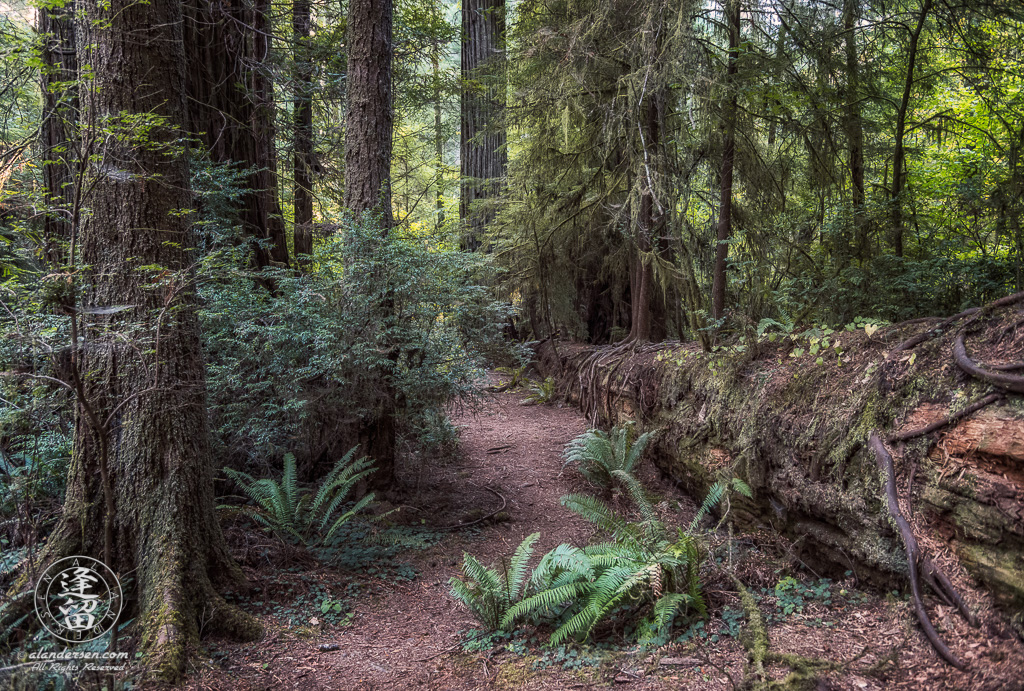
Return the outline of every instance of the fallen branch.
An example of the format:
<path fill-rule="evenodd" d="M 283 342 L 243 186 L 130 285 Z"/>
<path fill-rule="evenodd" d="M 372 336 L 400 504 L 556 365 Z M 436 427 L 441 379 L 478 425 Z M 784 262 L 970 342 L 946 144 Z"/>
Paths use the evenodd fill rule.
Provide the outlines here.
<path fill-rule="evenodd" d="M 900 511 L 896 490 L 895 474 L 892 458 L 875 430 L 869 436 L 869 445 L 875 453 L 877 464 L 886 475 L 885 488 L 888 513 L 896 525 L 903 539 L 908 562 L 912 600 L 915 613 L 928 640 L 943 659 L 958 669 L 963 669 L 964 665 L 951 651 L 935 630 L 924 608 L 921 596 L 918 573 L 918 563 L 921 558 L 920 549 L 911 527 Z M 938 568 L 929 562 L 931 577 Z"/>
<path fill-rule="evenodd" d="M 964 339 L 964 333 L 957 336 L 954 346 L 953 352 L 957 365 L 965 372 L 976 378 L 1017 393 L 1024 393 L 1024 376 L 1008 374 L 979 367 L 967 354 Z"/>
<path fill-rule="evenodd" d="M 976 307 L 965 310 L 943 321 L 935 327 L 910 338 L 898 345 L 890 351 L 889 357 L 892 357 L 900 352 L 911 349 L 923 342 L 934 338 L 942 333 L 944 329 L 963 318 L 979 312 L 981 308 Z"/>
<path fill-rule="evenodd" d="M 959 420 L 994 402 L 1004 397 L 1001 393 L 994 393 L 988 395 L 969 405 L 961 411 L 952 414 L 940 420 L 923 427 L 892 435 L 889 439 L 890 443 L 905 441 L 928 434 Z"/>

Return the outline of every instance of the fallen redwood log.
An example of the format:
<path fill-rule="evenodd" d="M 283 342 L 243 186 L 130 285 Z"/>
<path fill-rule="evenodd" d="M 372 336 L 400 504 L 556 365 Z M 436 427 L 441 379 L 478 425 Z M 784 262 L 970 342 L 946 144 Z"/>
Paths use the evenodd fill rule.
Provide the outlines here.
<path fill-rule="evenodd" d="M 744 527 L 764 527 L 792 538 L 800 558 L 820 572 L 841 573 L 846 570 L 886 587 L 905 582 L 909 572 L 902 539 L 891 525 L 868 435 L 874 431 L 901 444 L 894 478 L 903 484 L 915 466 L 915 490 L 910 500 L 915 524 L 927 530 L 923 535 L 957 557 L 966 569 L 1008 613 L 1024 611 L 1024 397 L 1014 390 L 1015 380 L 984 381 L 961 369 L 953 350 L 967 328 L 971 350 L 982 361 L 1018 360 L 1024 349 L 1024 329 L 1006 329 L 1020 320 L 1020 298 L 1014 296 L 969 313 L 969 321 L 949 322 L 941 333 L 923 323 L 896 325 L 870 337 L 863 331 L 833 334 L 816 355 L 809 355 L 809 342 L 781 341 L 705 354 L 696 344 L 655 344 L 596 347 L 560 343 L 556 351 L 546 344 L 538 350 L 537 365 L 544 375 L 558 378 L 561 393 L 584 410 L 594 425 L 607 426 L 629 418 L 660 432 L 648 449 L 655 463 L 691 495 L 700 498 L 720 475 L 741 476 L 754 490 L 754 500 L 734 499 L 731 515 Z M 922 575 L 933 581 L 932 564 L 922 564 Z"/>

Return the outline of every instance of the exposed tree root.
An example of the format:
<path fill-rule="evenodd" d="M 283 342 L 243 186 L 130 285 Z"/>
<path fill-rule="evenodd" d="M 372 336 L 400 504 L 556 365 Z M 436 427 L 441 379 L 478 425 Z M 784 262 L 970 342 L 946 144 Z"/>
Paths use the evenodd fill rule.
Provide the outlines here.
<path fill-rule="evenodd" d="M 901 512 L 896 492 L 895 474 L 892 456 L 885 447 L 876 431 L 872 431 L 869 438 L 869 445 L 874 452 L 879 469 L 885 474 L 885 489 L 888 513 L 898 529 L 903 539 L 908 562 L 912 600 L 915 613 L 928 640 L 943 659 L 958 669 L 964 669 L 964 665 L 951 651 L 935 630 L 924 607 L 920 590 L 918 566 L 921 561 L 921 552 L 910 525 Z M 939 569 L 930 560 L 924 560 L 924 565 L 928 573 L 927 580 L 946 601 L 952 603 L 956 602 L 962 605 L 962 612 L 967 609 L 962 599 Z"/>
<path fill-rule="evenodd" d="M 964 334 L 962 333 L 957 336 L 954 346 L 953 352 L 957 365 L 965 372 L 976 378 L 1004 389 L 1018 393 L 1024 393 L 1024 376 L 1008 374 L 979 367 L 967 354 L 964 339 Z"/>
<path fill-rule="evenodd" d="M 817 658 L 813 658 L 771 650 L 766 626 L 756 601 L 739 579 L 729 572 L 729 575 L 738 589 L 747 624 L 740 638 L 741 643 L 747 651 L 749 662 L 738 688 L 753 689 L 761 691 L 807 688 L 808 684 L 813 684 L 822 672 L 843 670 L 867 653 L 868 649 L 864 650 L 850 661 L 843 663 Z M 765 669 L 765 663 L 777 663 L 787 666 L 793 671 L 779 682 L 770 679 Z"/>
<path fill-rule="evenodd" d="M 901 343 L 890 351 L 889 355 L 890 359 L 902 351 L 908 350 L 926 341 L 941 335 L 946 328 L 960 320 L 983 311 L 987 312 L 991 310 L 1024 301 L 1024 292 L 1019 292 L 994 301 L 983 307 L 976 307 L 965 310 L 944 320 L 933 328 L 912 337 Z M 914 323 L 920 320 L 912 320 L 906 324 Z"/>
<path fill-rule="evenodd" d="M 889 439 L 890 443 L 910 440 L 933 432 L 975 412 L 988 405 L 1003 398 L 1003 395 L 999 393 L 994 393 L 988 395 L 969 405 L 962 410 L 952 414 L 940 420 L 923 427 L 892 435 Z"/>
<path fill-rule="evenodd" d="M 975 314 L 982 308 L 974 307 L 952 316 L 943 321 L 935 327 L 910 338 L 898 345 L 890 351 L 890 358 L 903 351 L 913 348 L 926 341 L 941 335 L 946 328 L 958 321 L 968 316 Z"/>

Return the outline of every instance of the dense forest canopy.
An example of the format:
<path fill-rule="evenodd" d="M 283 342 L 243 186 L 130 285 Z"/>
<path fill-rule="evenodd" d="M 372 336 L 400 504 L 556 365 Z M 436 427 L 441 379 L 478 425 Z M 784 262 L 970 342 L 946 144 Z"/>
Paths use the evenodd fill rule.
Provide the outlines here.
<path fill-rule="evenodd" d="M 27 617 L 32 564 L 87 553 L 130 578 L 132 639 L 158 677 L 177 680 L 201 631 L 251 638 L 260 632 L 256 620 L 220 595 L 241 580 L 215 514 L 215 467 L 225 466 L 236 485 L 285 470 L 285 483 L 326 481 L 318 519 L 340 521 L 334 510 L 372 491 L 392 501 L 457 439 L 448 415 L 454 402 L 471 400 L 487 367 L 524 365 L 524 343 L 559 337 L 586 344 L 695 341 L 706 351 L 812 325 L 823 329 L 949 315 L 1024 289 L 1024 6 L 1013 0 L 406 0 L 147 0 L 38 0 L 0 3 L 0 501 L 1 648 L 39 644 L 16 627 Z M 355 446 L 375 465 L 338 466 Z"/>

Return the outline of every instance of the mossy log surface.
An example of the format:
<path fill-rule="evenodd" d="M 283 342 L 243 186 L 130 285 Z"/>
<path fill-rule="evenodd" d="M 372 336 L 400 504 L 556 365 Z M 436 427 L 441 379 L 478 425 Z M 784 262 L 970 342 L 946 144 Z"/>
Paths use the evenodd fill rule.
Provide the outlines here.
<path fill-rule="evenodd" d="M 606 426 L 629 419 L 659 432 L 648 452 L 659 467 L 698 500 L 718 477 L 737 475 L 754 489 L 754 501 L 735 497 L 731 515 L 742 528 L 767 527 L 792 539 L 799 558 L 815 569 L 834 574 L 851 568 L 858 576 L 884 586 L 905 582 L 908 567 L 899 536 L 887 520 L 882 479 L 867 444 L 872 429 L 887 437 L 944 419 L 993 392 L 1001 394 L 995 402 L 924 436 L 891 444 L 901 498 L 911 481 L 910 514 L 915 531 L 949 547 L 969 571 L 1009 612 L 1024 610 L 1024 396 L 976 379 L 959 369 L 952 354 L 956 338 L 962 333 L 975 361 L 995 366 L 1024 352 L 1021 304 L 980 311 L 971 321 L 901 351 L 895 347 L 928 328 L 919 322 L 885 327 L 869 335 L 863 329 L 831 335 L 829 345 L 816 355 L 796 351 L 808 343 L 763 343 L 709 354 L 694 344 L 672 343 L 593 347 L 545 341 L 537 349 L 537 366 L 544 375 L 558 378 L 562 394 L 582 408 L 595 426 Z"/>

